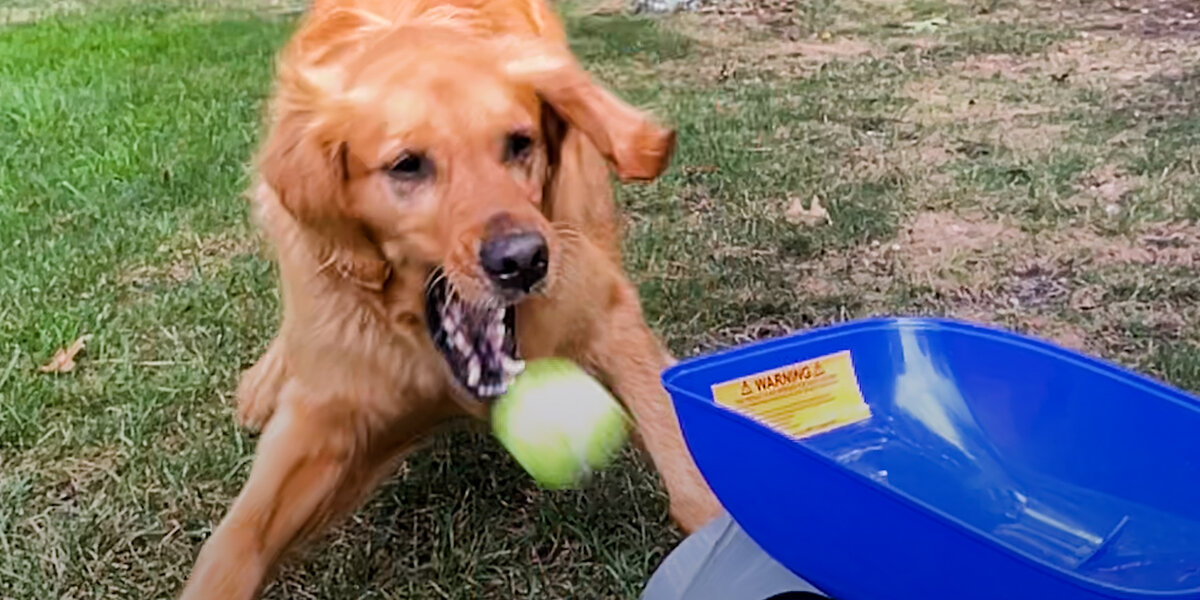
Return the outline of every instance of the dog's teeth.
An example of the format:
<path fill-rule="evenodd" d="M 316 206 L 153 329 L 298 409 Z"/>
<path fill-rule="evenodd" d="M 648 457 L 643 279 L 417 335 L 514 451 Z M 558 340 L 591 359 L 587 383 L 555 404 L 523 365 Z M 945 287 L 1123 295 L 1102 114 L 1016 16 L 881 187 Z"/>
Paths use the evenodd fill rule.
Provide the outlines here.
<path fill-rule="evenodd" d="M 453 340 L 457 350 L 465 354 L 470 353 L 472 348 L 464 333 L 460 330 L 456 330 L 454 334 Z"/>
<path fill-rule="evenodd" d="M 481 376 L 481 367 L 479 358 L 473 355 L 469 358 L 467 380 L 469 387 L 475 387 L 479 384 Z"/>
<path fill-rule="evenodd" d="M 502 322 L 495 322 L 489 330 L 489 341 L 493 347 L 497 347 L 501 346 L 504 340 L 506 329 Z"/>
<path fill-rule="evenodd" d="M 500 385 L 507 389 L 507 387 L 513 383 L 515 379 L 515 375 L 503 373 L 501 378 Z"/>
<path fill-rule="evenodd" d="M 512 358 L 502 353 L 500 357 L 502 370 L 506 376 L 514 376 L 523 372 L 526 366 L 525 361 Z"/>

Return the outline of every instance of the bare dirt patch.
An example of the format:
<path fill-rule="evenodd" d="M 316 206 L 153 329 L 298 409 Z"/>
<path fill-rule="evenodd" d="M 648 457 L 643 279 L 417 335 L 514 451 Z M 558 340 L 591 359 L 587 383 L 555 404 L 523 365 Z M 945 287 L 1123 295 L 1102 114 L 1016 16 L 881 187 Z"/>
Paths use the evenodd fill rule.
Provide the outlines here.
<path fill-rule="evenodd" d="M 886 289 L 900 282 L 926 289 L 947 298 L 976 294 L 1007 275 L 1015 253 L 1028 244 L 1028 235 L 1004 221 L 979 215 L 962 216 L 951 212 L 929 211 L 916 214 L 902 229 L 898 236 L 890 242 L 875 242 L 865 247 L 833 253 L 825 257 L 798 286 L 800 290 L 829 290 L 831 281 L 844 286 L 843 292 L 882 287 Z"/>
<path fill-rule="evenodd" d="M 1144 225 L 1128 236 L 1103 236 L 1090 229 L 1079 228 L 1054 233 L 1051 237 L 1052 245 L 1066 249 L 1101 266 L 1117 267 L 1131 265 L 1161 267 L 1194 268 L 1200 265 L 1200 225 L 1184 222 L 1156 223 Z"/>
<path fill-rule="evenodd" d="M 171 258 L 168 262 L 156 265 L 142 265 L 123 273 L 119 279 L 123 284 L 135 287 L 143 287 L 157 283 L 179 284 L 188 282 L 199 273 L 203 273 L 220 267 L 234 257 L 255 253 L 260 250 L 259 241 L 253 236 L 240 236 L 232 234 L 220 234 L 206 237 L 184 238 L 185 242 L 175 247 L 165 245 L 159 248 L 160 254 L 168 254 Z"/>
<path fill-rule="evenodd" d="M 1174 268 L 1200 268 L 1200 225 L 1189 223 L 1159 223 L 1147 225 L 1128 235 L 1106 235 L 1090 229 L 1076 227 L 1037 233 L 1025 232 L 1003 218 L 977 213 L 927 211 L 914 214 L 894 240 L 828 254 L 803 266 L 796 293 L 815 298 L 853 295 L 870 307 L 885 307 L 899 295 L 908 299 L 896 310 L 911 313 L 934 313 L 1031 332 L 1067 347 L 1124 356 L 1128 344 L 1118 333 L 1132 327 L 1151 328 L 1165 339 L 1176 339 L 1188 331 L 1189 315 L 1200 312 L 1181 300 L 1138 295 L 1139 285 L 1154 290 L 1153 275 Z M 1185 298 L 1189 291 L 1170 292 Z"/>
<path fill-rule="evenodd" d="M 1059 147 L 1069 130 L 1065 126 L 1050 122 L 1067 101 L 1057 96 L 1057 89 L 1044 94 L 1026 84 L 1016 84 L 1012 78 L 1018 77 L 1020 72 L 1014 68 L 996 66 L 1002 63 L 995 62 L 984 75 L 977 71 L 950 69 L 948 75 L 916 80 L 906 85 L 901 94 L 913 101 L 904 114 L 908 120 L 926 129 L 942 132 L 955 131 L 957 139 L 947 145 L 945 133 L 941 135 L 943 151 L 957 151 L 964 144 L 1007 148 L 1020 154 L 1038 156 Z M 1003 77 L 997 77 L 993 72 L 1008 73 Z"/>
<path fill-rule="evenodd" d="M 1003 146 L 1021 153 L 1038 155 L 1058 148 L 1069 130 L 1068 126 L 1046 123 L 1013 123 L 1000 128 L 993 133 L 992 139 Z"/>
<path fill-rule="evenodd" d="M 1019 253 L 1029 242 L 1028 235 L 1003 219 L 977 214 L 963 215 L 941 211 L 920 212 L 910 220 L 893 242 L 881 244 L 868 250 L 868 262 L 886 263 L 888 271 L 900 275 L 909 283 L 947 297 L 971 298 L 1011 275 L 1011 266 Z"/>
<path fill-rule="evenodd" d="M 1069 132 L 1058 120 L 1083 101 L 1077 89 L 1085 88 L 1113 96 L 1116 107 L 1124 95 L 1145 96 L 1146 89 L 1160 87 L 1186 77 L 1200 68 L 1200 45 L 1182 43 L 1177 40 L 1157 40 L 1085 33 L 1052 45 L 1043 52 L 1032 55 L 992 54 L 969 56 L 950 65 L 934 76 L 912 81 L 903 88 L 902 95 L 913 101 L 904 116 L 916 124 L 932 128 L 958 127 L 967 130 L 966 137 L 981 142 L 1009 148 L 1020 153 L 1039 155 L 1059 147 Z"/>
<path fill-rule="evenodd" d="M 965 288 L 979 289 L 1008 276 L 1016 276 L 1021 282 L 1009 288 L 1025 303 L 1038 302 L 1035 297 L 1047 295 L 1049 280 L 1062 280 L 1061 272 L 1090 264 L 1108 267 L 1143 266 L 1190 268 L 1200 266 L 1200 225 L 1189 222 L 1161 222 L 1141 225 L 1128 235 L 1105 235 L 1091 228 L 1077 226 L 1033 234 L 1027 233 L 1000 218 L 930 211 L 920 213 L 912 218 L 895 241 L 867 249 L 868 257 L 875 260 L 890 260 L 911 279 L 941 291 L 952 292 Z"/>
<path fill-rule="evenodd" d="M 1118 165 L 1106 163 L 1089 171 L 1083 175 L 1077 185 L 1078 192 L 1068 200 L 1069 204 L 1077 206 L 1099 205 L 1109 214 L 1114 217 L 1121 212 L 1123 203 L 1130 194 L 1144 185 L 1143 177 L 1131 175 Z"/>
<path fill-rule="evenodd" d="M 1043 4 L 1056 11 L 1067 21 L 1093 31 L 1114 32 L 1129 36 L 1151 38 L 1170 38 L 1188 40 L 1200 39 L 1200 7 L 1192 0 L 1113 0 L 1104 2 L 1093 0 L 1074 0 L 1067 2 L 1044 2 Z"/>
<path fill-rule="evenodd" d="M 84 492 L 95 487 L 100 480 L 120 481 L 117 470 L 123 457 L 119 447 L 96 447 L 80 450 L 72 455 L 58 457 L 36 452 L 10 460 L 0 459 L 0 464 L 4 465 L 5 476 L 0 478 L 0 484 L 6 478 L 32 476 L 41 495 L 38 499 L 57 505 L 71 503 Z"/>
<path fill-rule="evenodd" d="M 699 58 L 694 56 L 665 62 L 658 68 L 662 74 L 677 81 L 720 82 L 739 76 L 768 76 L 790 78 L 804 77 L 818 71 L 820 67 L 833 62 L 858 60 L 874 55 L 876 48 L 867 42 L 851 38 L 789 40 L 785 39 L 747 40 L 745 35 L 728 32 L 696 34 L 694 30 L 683 29 L 684 34 L 706 40 L 709 51 Z"/>
<path fill-rule="evenodd" d="M 986 54 L 969 56 L 953 64 L 952 68 L 962 76 L 971 79 L 1000 79 L 1012 81 L 1023 81 L 1027 79 L 1030 68 L 1028 58 L 1005 54 Z"/>
<path fill-rule="evenodd" d="M 1156 78 L 1180 76 L 1200 59 L 1200 48 L 1172 40 L 1151 40 L 1108 35 L 1082 35 L 1076 38 L 1055 44 L 1044 55 L 1029 63 L 1026 72 L 1037 75 L 1047 75 L 1059 80 L 1107 88 L 1118 87 Z"/>
<path fill-rule="evenodd" d="M 752 70 L 758 72 L 790 77 L 802 76 L 816 72 L 823 65 L 835 62 L 853 60 L 870 56 L 875 50 L 874 46 L 863 41 L 849 38 L 839 38 L 822 41 L 818 39 L 787 41 L 769 41 L 746 44 L 740 47 L 733 56 L 732 70 Z"/>
<path fill-rule="evenodd" d="M 1085 88 L 1117 95 L 1118 105 L 1122 96 L 1145 95 L 1147 88 L 1155 88 L 1186 78 L 1200 67 L 1200 44 L 1195 43 L 1200 32 L 1200 5 L 1179 0 L 1077 0 L 1073 2 L 1034 2 L 1020 9 L 1038 15 L 1040 19 L 1054 21 L 1076 33 L 1071 38 L 1051 45 L 1042 52 L 1026 56 L 999 54 L 966 57 L 946 70 L 972 82 L 984 81 L 1018 83 L 1047 91 Z"/>
<path fill-rule="evenodd" d="M 987 54 L 967 57 L 951 65 L 939 76 L 911 82 L 903 94 L 915 102 L 908 115 L 918 122 L 929 125 L 946 125 L 959 122 L 1004 124 L 1006 132 L 998 141 L 1016 149 L 1043 150 L 1052 147 L 1062 131 L 1029 126 L 1061 110 L 1050 110 L 1051 106 L 1061 108 L 1077 102 L 1073 90 L 1083 87 L 1108 93 L 1121 92 L 1183 78 L 1200 67 L 1200 45 L 1173 39 L 1151 39 L 1112 34 L 1099 35 L 1084 33 L 1053 45 L 1036 55 Z"/>
<path fill-rule="evenodd" d="M 954 63 L 949 70 L 971 80 L 1001 80 L 1024 83 L 1041 76 L 1052 76 L 1060 82 L 1073 75 L 1106 72 L 1125 65 L 1114 57 L 1119 49 L 1129 49 L 1135 42 L 1092 36 L 1079 37 L 1052 45 L 1045 52 L 1034 55 L 990 54 L 970 56 Z"/>
<path fill-rule="evenodd" d="M 1087 351 L 1091 350 L 1096 346 L 1090 338 L 1089 332 L 1081 325 L 1060 319 L 1043 316 L 1034 316 L 1024 322 L 1024 329 L 1032 332 L 1061 346 L 1078 351 Z"/>
<path fill-rule="evenodd" d="M 1000 88 L 980 86 L 980 82 L 960 74 L 917 80 L 907 84 L 901 94 L 915 102 L 906 113 L 910 118 L 924 125 L 935 126 L 953 124 L 964 124 L 968 125 L 1009 123 L 1024 118 L 1046 115 L 1053 111 L 1050 107 L 1031 100 L 1023 101 L 1006 98 L 1007 86 Z"/>
<path fill-rule="evenodd" d="M 901 135 L 891 136 L 859 135 L 859 145 L 850 150 L 844 160 L 846 167 L 858 180 L 895 182 L 903 187 L 912 209 L 944 207 L 950 194 L 956 189 L 952 175 L 944 168 L 960 157 L 962 143 L 939 130 L 928 132 L 909 127 Z"/>
<path fill-rule="evenodd" d="M 809 28 L 813 25 L 797 4 L 786 0 L 726 0 L 719 2 L 705 2 L 696 15 L 706 24 L 719 26 L 723 28 L 770 34 L 774 37 L 787 40 L 794 40 L 806 37 L 810 34 Z"/>
<path fill-rule="evenodd" d="M 875 44 L 846 32 L 839 33 L 836 27 L 823 27 L 793 4 L 782 0 L 734 0 L 727 2 L 708 3 L 696 13 L 677 15 L 666 21 L 672 29 L 697 41 L 708 50 L 703 56 L 670 61 L 661 66 L 665 74 L 684 81 L 719 82 L 740 75 L 750 74 L 759 76 L 800 77 L 813 73 L 821 66 L 833 62 L 854 60 L 877 55 L 880 50 Z"/>
<path fill-rule="evenodd" d="M 969 304 L 952 307 L 945 313 L 951 317 L 976 323 L 1015 330 L 1046 340 L 1063 347 L 1084 352 L 1098 352 L 1103 348 L 1093 333 L 1081 324 L 1067 320 L 1064 315 L 1032 314 L 1016 310 L 998 310 Z"/>
<path fill-rule="evenodd" d="M 865 136 L 860 145 L 852 150 L 847 160 L 850 167 L 865 179 L 879 179 L 884 177 L 906 174 L 910 176 L 926 176 L 953 160 L 956 153 L 954 149 L 955 142 L 936 132 L 920 138 L 895 142 L 875 136 Z"/>
<path fill-rule="evenodd" d="M 874 46 L 864 41 L 851 38 L 836 38 L 825 40 L 816 39 L 782 42 L 765 42 L 747 45 L 741 53 L 749 65 L 757 65 L 772 73 L 788 75 L 805 74 L 814 72 L 821 66 L 829 63 L 852 60 L 872 56 L 876 50 Z"/>

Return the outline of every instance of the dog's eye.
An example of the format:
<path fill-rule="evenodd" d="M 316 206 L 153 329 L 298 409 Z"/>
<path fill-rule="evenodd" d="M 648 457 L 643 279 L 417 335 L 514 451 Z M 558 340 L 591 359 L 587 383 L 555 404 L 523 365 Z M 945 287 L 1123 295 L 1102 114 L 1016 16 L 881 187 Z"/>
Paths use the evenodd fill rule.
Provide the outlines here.
<path fill-rule="evenodd" d="M 390 175 L 399 179 L 411 180 L 427 178 L 432 172 L 432 165 L 428 158 L 422 154 L 418 153 L 405 153 L 391 165 L 388 171 Z"/>
<path fill-rule="evenodd" d="M 527 134 L 518 132 L 507 135 L 505 142 L 504 161 L 510 162 L 524 159 L 529 153 L 533 145 L 533 139 Z"/>

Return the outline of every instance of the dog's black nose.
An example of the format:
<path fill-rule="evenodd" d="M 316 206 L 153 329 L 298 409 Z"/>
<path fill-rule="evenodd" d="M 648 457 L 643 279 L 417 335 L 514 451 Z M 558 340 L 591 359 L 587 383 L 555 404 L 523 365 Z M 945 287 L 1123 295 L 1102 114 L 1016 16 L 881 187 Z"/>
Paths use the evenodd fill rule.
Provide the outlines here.
<path fill-rule="evenodd" d="M 508 290 L 528 292 L 546 276 L 548 265 L 548 249 L 545 238 L 538 232 L 522 231 L 490 236 L 483 244 L 480 251 L 481 265 L 490 278 L 500 287 Z"/>

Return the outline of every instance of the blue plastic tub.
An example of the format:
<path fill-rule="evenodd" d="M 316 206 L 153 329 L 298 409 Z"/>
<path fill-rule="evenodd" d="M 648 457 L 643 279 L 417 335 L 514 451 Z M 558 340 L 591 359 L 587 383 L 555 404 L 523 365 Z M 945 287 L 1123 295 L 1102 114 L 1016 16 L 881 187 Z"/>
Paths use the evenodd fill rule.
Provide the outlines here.
<path fill-rule="evenodd" d="M 985 600 L 1200 599 L 1200 400 L 1168 386 L 1077 353 L 1016 334 L 951 321 L 924 319 L 886 319 L 862 321 L 762 342 L 678 363 L 662 376 L 674 400 L 688 446 L 716 495 L 741 526 L 775 559 L 839 600 Z M 712 386 L 772 369 L 847 351 L 870 417 L 813 435 L 786 435 L 761 420 L 715 402 Z"/>

